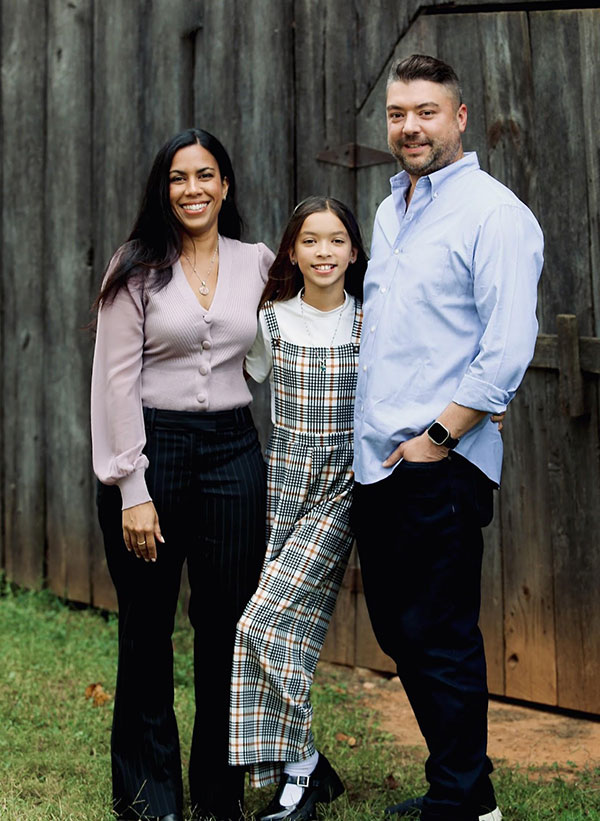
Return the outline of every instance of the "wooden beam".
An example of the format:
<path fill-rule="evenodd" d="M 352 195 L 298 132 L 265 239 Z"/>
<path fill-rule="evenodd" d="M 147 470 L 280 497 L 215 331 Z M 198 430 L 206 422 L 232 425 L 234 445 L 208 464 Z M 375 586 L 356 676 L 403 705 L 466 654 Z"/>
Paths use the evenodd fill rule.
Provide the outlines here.
<path fill-rule="evenodd" d="M 578 328 L 576 315 L 566 314 L 557 315 L 559 373 L 559 388 L 561 404 L 565 413 L 574 418 L 585 415 L 586 411 L 585 404 L 583 380 L 580 362 Z"/>
<path fill-rule="evenodd" d="M 534 357 L 530 365 L 531 368 L 550 369 L 560 369 L 558 335 L 539 334 L 537 339 Z M 581 336 L 579 340 L 579 357 L 580 367 L 582 371 L 596 374 L 600 374 L 600 338 Z"/>

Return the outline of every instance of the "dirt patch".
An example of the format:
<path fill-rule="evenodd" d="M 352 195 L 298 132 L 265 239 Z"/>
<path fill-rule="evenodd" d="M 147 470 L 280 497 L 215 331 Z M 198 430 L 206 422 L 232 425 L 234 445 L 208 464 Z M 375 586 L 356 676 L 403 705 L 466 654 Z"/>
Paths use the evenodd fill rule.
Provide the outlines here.
<path fill-rule="evenodd" d="M 531 765 L 548 766 L 553 773 L 567 774 L 583 767 L 600 767 L 600 722 L 557 714 L 491 700 L 489 708 L 489 755 L 495 761 L 526 768 Z M 394 736 L 400 746 L 426 747 L 402 686 L 397 678 L 392 678 L 360 668 L 349 673 L 350 688 L 363 691 L 366 700 L 379 714 L 381 727 Z"/>

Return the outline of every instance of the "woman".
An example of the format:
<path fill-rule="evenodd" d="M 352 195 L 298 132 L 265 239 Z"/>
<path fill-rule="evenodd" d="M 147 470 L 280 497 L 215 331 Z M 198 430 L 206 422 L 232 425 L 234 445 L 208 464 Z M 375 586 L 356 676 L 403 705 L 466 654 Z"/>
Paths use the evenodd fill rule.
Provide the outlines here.
<path fill-rule="evenodd" d="M 251 400 L 241 366 L 257 332 L 256 311 L 273 256 L 265 246 L 239 243 L 241 221 L 235 205 L 235 178 L 229 157 L 220 142 L 205 131 L 190 129 L 175 136 L 159 151 L 151 170 L 139 215 L 130 236 L 111 261 L 96 303 L 99 311 L 92 383 L 92 429 L 94 469 L 100 481 L 98 504 L 109 570 L 116 588 L 119 607 L 119 658 L 112 740 L 113 789 L 115 809 L 121 819 L 157 818 L 178 821 L 182 812 L 182 786 L 178 734 L 173 708 L 172 634 L 183 561 L 187 559 L 191 591 L 189 614 L 195 633 L 196 712 L 189 772 L 194 817 L 239 818 L 243 800 L 243 770 L 227 765 L 229 685 L 236 622 L 256 587 L 265 549 L 265 469 L 248 406 Z"/>

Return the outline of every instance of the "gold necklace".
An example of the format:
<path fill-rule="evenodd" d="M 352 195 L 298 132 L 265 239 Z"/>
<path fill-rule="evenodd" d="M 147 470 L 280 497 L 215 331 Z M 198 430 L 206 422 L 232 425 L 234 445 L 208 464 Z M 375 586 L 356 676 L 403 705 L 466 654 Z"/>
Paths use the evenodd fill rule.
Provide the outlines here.
<path fill-rule="evenodd" d="M 211 258 L 207 273 L 205 279 L 202 279 L 198 273 L 194 264 L 186 252 L 182 248 L 182 253 L 190 265 L 193 272 L 200 282 L 202 284 L 198 288 L 199 293 L 205 296 L 209 294 L 209 289 L 207 282 L 212 272 L 218 249 L 218 241 Z"/>

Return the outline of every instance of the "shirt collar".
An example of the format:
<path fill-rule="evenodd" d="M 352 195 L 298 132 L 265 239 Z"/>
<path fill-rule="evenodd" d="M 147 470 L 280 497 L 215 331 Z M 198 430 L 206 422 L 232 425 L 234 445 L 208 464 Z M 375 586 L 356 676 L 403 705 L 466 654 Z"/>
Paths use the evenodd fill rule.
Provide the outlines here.
<path fill-rule="evenodd" d="M 461 159 L 446 166 L 431 174 L 420 178 L 418 184 L 430 186 L 431 196 L 443 186 L 447 180 L 457 178 L 464 174 L 480 168 L 476 152 L 466 152 Z M 405 201 L 405 197 L 410 185 L 410 179 L 407 171 L 403 171 L 389 179 L 395 205 Z"/>

